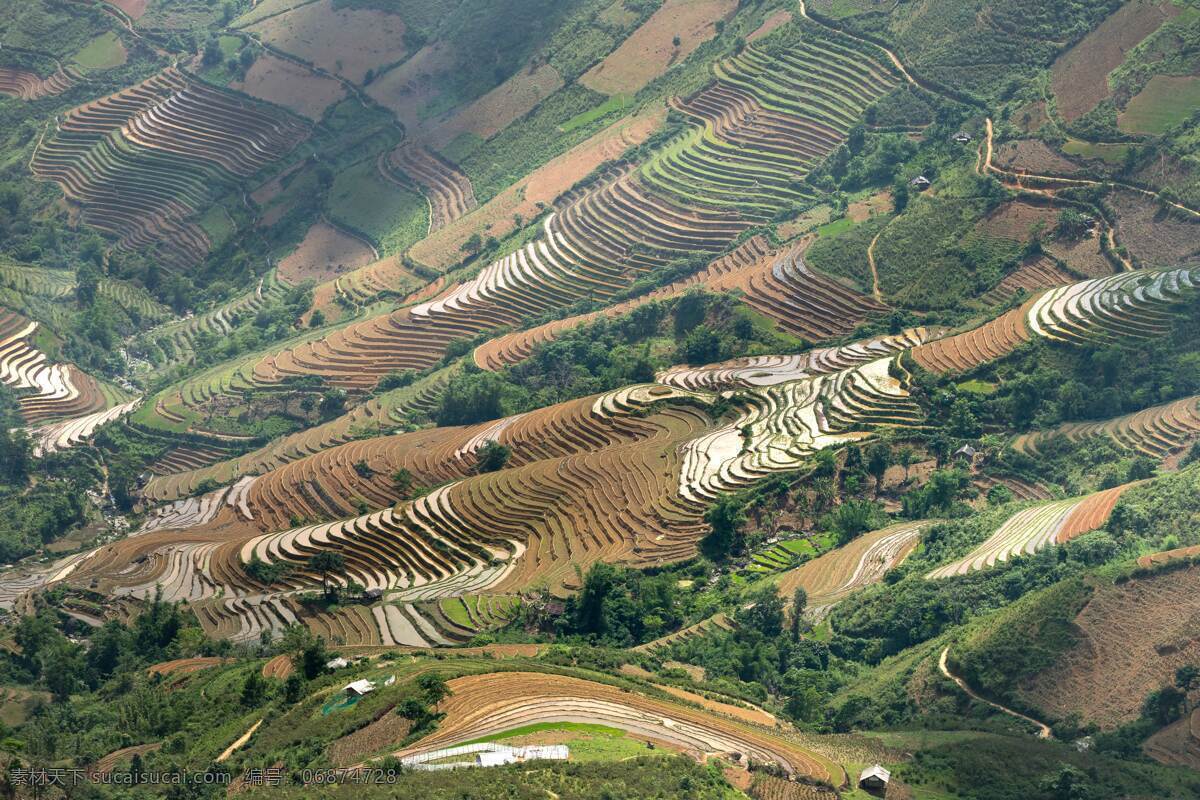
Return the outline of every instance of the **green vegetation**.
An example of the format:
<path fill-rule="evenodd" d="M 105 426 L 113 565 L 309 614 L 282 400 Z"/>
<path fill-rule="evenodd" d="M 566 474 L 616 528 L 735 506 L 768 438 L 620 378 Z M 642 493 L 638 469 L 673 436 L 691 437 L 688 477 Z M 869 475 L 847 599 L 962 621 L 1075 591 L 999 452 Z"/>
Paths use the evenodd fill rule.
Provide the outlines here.
<path fill-rule="evenodd" d="M 73 57 L 74 63 L 85 70 L 103 70 L 112 68 L 125 63 L 126 57 L 125 49 L 119 37 L 113 31 L 100 35 L 92 40 Z"/>
<path fill-rule="evenodd" d="M 1200 106 L 1200 78 L 1169 79 L 1158 75 L 1148 83 L 1145 88 L 1130 100 L 1118 123 L 1121 130 L 1132 133 L 1158 135 L 1165 133 L 1191 118 Z"/>
<path fill-rule="evenodd" d="M 434 416 L 440 425 L 467 424 L 497 418 L 634 383 L 652 381 L 657 370 L 681 361 L 699 365 L 742 355 L 794 349 L 795 339 L 776 330 L 772 322 L 728 295 L 714 295 L 696 291 L 673 300 L 645 304 L 620 317 L 599 320 L 563 333 L 553 341 L 536 347 L 527 360 L 498 372 L 482 372 L 472 364 L 453 378 Z"/>
<path fill-rule="evenodd" d="M 366 236 L 386 253 L 400 252 L 420 239 L 428 228 L 428 204 L 420 193 L 388 181 L 379 174 L 373 159 L 366 159 L 336 175 L 331 186 L 328 202 L 328 211 L 332 220 Z"/>

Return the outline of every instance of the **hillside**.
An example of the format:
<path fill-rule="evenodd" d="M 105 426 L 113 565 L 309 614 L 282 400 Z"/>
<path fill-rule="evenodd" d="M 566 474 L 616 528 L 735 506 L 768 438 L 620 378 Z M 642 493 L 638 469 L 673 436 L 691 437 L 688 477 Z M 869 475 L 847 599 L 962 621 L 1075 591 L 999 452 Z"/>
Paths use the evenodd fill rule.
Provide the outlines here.
<path fill-rule="evenodd" d="M 1180 0 L 885 2 L 865 0 L 0 0 L 0 768 L 10 797 L 425 796 L 432 798 L 748 798 L 755 800 L 1178 798 L 1200 797 L 1200 656 L 1195 629 L 1200 442 L 1200 1 Z"/>

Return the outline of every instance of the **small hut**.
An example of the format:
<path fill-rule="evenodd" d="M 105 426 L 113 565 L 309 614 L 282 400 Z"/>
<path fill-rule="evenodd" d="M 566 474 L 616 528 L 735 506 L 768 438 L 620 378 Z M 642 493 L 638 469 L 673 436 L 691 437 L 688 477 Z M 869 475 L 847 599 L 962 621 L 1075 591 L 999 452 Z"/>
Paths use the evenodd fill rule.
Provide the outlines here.
<path fill-rule="evenodd" d="M 859 787 L 872 794 L 881 796 L 885 794 L 890 780 L 890 771 L 877 763 L 863 770 L 858 781 Z"/>

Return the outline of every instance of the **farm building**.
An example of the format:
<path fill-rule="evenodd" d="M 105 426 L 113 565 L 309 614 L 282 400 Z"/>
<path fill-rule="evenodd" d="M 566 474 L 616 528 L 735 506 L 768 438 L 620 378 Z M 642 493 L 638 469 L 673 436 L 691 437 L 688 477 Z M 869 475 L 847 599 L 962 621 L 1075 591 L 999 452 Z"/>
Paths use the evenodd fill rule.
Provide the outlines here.
<path fill-rule="evenodd" d="M 890 771 L 878 764 L 876 764 L 864 769 L 860 775 L 858 783 L 859 787 L 869 792 L 877 794 L 883 794 L 887 789 L 890 779 Z"/>
<path fill-rule="evenodd" d="M 329 661 L 325 665 L 327 669 L 339 669 L 347 667 L 349 663 L 345 658 L 339 656 Z"/>
<path fill-rule="evenodd" d="M 914 188 L 920 191 L 927 189 L 931 186 L 931 182 L 925 175 L 919 175 L 911 180 L 909 185 Z"/>
<path fill-rule="evenodd" d="M 362 696 L 375 690 L 375 683 L 365 679 L 361 679 L 347 684 L 342 690 L 350 695 Z"/>

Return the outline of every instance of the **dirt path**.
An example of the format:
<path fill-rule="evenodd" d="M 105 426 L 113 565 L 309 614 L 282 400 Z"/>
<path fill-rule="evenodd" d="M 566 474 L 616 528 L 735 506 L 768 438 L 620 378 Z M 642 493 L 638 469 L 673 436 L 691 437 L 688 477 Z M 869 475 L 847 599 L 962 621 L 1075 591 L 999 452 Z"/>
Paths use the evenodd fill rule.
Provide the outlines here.
<path fill-rule="evenodd" d="M 879 280 L 874 252 L 875 246 L 883 231 L 882 228 L 873 238 L 870 243 L 867 250 L 867 257 L 872 277 L 872 291 L 874 299 L 881 304 L 885 304 L 880 289 Z"/>
<path fill-rule="evenodd" d="M 1022 178 L 1064 183 L 1080 186 L 1122 186 L 1158 198 L 1153 193 L 1116 183 L 1105 183 L 1083 179 L 1073 179 L 1054 176 L 1012 172 L 993 165 L 994 146 L 993 141 L 993 123 L 991 118 L 985 118 L 986 137 L 977 155 L 976 170 L 978 174 L 985 175 L 990 172 L 1003 178 L 1008 178 L 1018 191 L 1034 194 L 1056 200 L 1056 190 L 1032 188 L 1022 185 Z M 1119 263 L 1124 271 L 1133 271 L 1135 268 L 1131 260 L 1117 249 L 1114 227 L 1103 220 L 1100 220 L 1108 246 L 1108 251 Z M 1172 203 L 1184 211 L 1192 211 L 1185 207 Z"/>
<path fill-rule="evenodd" d="M 971 698 L 1035 726 L 1038 730 L 1037 737 L 1041 739 L 1052 739 L 1052 732 L 1049 726 L 1033 718 L 982 697 L 972 690 L 964 680 L 950 672 L 947 662 L 949 649 L 948 646 L 942 650 L 939 660 L 939 668 L 942 674 L 953 681 L 957 686 Z"/>
<path fill-rule="evenodd" d="M 854 35 L 839 29 L 835 29 L 839 33 L 852 39 L 869 45 L 883 51 L 906 81 L 912 85 L 924 88 L 907 70 L 897 56 L 889 49 L 878 44 Z M 808 15 L 805 0 L 799 0 L 799 10 L 801 15 L 817 24 L 824 25 L 820 21 L 814 19 Z"/>
<path fill-rule="evenodd" d="M 1112 188 L 1119 188 L 1138 193 L 1170 206 L 1194 217 L 1200 217 L 1200 212 L 1177 202 L 1165 200 L 1156 192 L 1130 184 L 1117 181 L 1100 181 L 1091 179 L 1069 178 L 1060 176 L 1031 173 L 1016 173 L 999 168 L 992 163 L 993 155 L 993 121 L 988 117 L 985 121 L 986 127 L 986 157 L 983 164 L 984 170 L 1013 178 L 1019 186 L 1022 178 L 1037 180 L 1074 186 L 1094 186 Z M 1039 192 L 1054 196 L 1051 190 L 1043 190 Z"/>
<path fill-rule="evenodd" d="M 236 740 L 219 755 L 216 760 L 217 763 L 223 762 L 244 745 L 261 725 L 264 720 L 260 719 L 255 723 L 240 737 Z"/>

